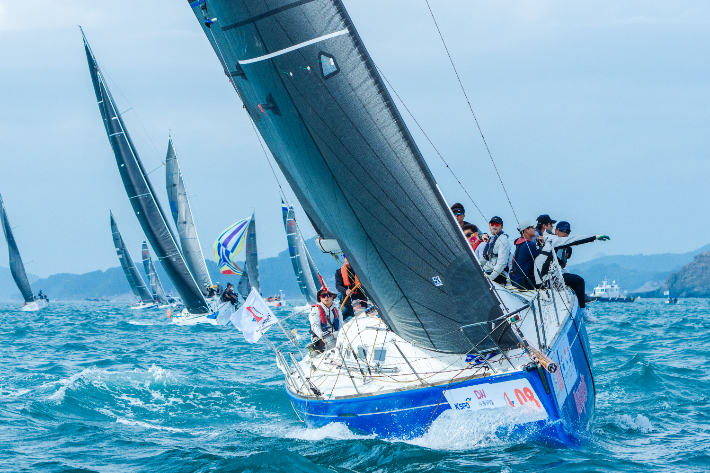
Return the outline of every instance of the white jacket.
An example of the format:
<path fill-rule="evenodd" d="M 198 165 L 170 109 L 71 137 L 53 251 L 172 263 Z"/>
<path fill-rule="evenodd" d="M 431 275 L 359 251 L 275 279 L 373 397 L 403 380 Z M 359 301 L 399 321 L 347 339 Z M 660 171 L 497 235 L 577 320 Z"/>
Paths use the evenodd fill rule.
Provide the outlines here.
<path fill-rule="evenodd" d="M 321 327 L 321 323 L 320 312 L 318 306 L 320 306 L 324 311 L 329 327 L 333 326 L 332 330 L 333 336 L 337 338 L 338 331 L 334 330 L 336 318 L 338 319 L 338 327 L 341 328 L 343 324 L 342 317 L 339 310 L 337 310 L 336 304 L 334 301 L 329 309 L 323 303 L 319 303 L 313 306 L 309 315 L 309 319 L 311 330 L 318 338 L 324 338 L 324 334 Z"/>
<path fill-rule="evenodd" d="M 510 252 L 510 241 L 508 235 L 501 232 L 497 236 L 492 236 L 487 245 L 489 245 L 493 238 L 495 238 L 495 242 L 491 252 L 490 260 L 484 262 L 483 272 L 489 273 L 491 279 L 494 279 L 500 275 L 506 276 L 506 272 L 508 265 L 508 260 Z"/>
<path fill-rule="evenodd" d="M 559 237 L 557 235 L 546 233 L 544 236 L 544 245 L 540 253 L 536 258 L 534 263 L 535 269 L 535 278 L 538 285 L 542 283 L 542 278 L 548 271 L 553 257 L 558 257 L 555 255 L 556 250 L 595 241 L 597 236 L 587 236 Z"/>

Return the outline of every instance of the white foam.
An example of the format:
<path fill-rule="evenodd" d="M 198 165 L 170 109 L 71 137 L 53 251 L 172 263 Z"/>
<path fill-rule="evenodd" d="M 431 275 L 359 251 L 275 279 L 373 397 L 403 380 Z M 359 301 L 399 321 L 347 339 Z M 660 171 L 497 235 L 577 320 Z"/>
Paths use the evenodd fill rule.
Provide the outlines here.
<path fill-rule="evenodd" d="M 0 391 L 0 398 L 4 398 L 19 397 L 25 394 L 30 392 L 30 389 L 20 389 L 18 390 L 4 390 Z"/>
<path fill-rule="evenodd" d="M 142 320 L 129 320 L 128 323 L 132 325 L 145 326 L 147 326 L 164 325 L 160 323 L 146 321 Z"/>
<path fill-rule="evenodd" d="M 417 438 L 405 442 L 414 445 L 437 450 L 459 451 L 504 444 L 517 443 L 524 441 L 525 435 L 518 435 L 518 440 L 514 441 L 508 437 L 508 432 L 515 426 L 544 419 L 545 415 L 539 410 L 521 408 L 517 409 L 501 408 L 476 411 L 457 411 L 449 409 L 432 422 L 425 434 Z"/>
<path fill-rule="evenodd" d="M 629 414 L 624 414 L 616 417 L 616 425 L 625 430 L 635 430 L 639 431 L 643 433 L 649 433 L 655 429 L 648 418 L 640 414 L 638 414 L 634 420 Z"/>
<path fill-rule="evenodd" d="M 190 430 L 186 429 L 182 429 L 152 424 L 146 422 L 117 417 L 115 422 L 122 424 L 132 426 L 136 426 L 141 427 L 146 429 L 166 431 L 171 432 L 190 433 Z"/>
<path fill-rule="evenodd" d="M 43 386 L 50 386 L 59 384 L 61 385 L 59 389 L 48 397 L 48 399 L 57 403 L 61 403 L 65 396 L 67 389 L 73 387 L 76 382 L 80 380 L 98 379 L 102 375 L 106 375 L 110 373 L 109 371 L 97 369 L 98 368 L 87 368 L 73 375 L 66 379 L 61 379 L 57 381 L 47 383 Z"/>
<path fill-rule="evenodd" d="M 304 426 L 289 429 L 285 431 L 283 437 L 300 440 L 311 441 L 317 441 L 327 439 L 341 440 L 364 439 L 368 439 L 375 438 L 375 436 L 358 435 L 354 433 L 343 423 L 335 422 L 319 428 L 308 428 Z"/>

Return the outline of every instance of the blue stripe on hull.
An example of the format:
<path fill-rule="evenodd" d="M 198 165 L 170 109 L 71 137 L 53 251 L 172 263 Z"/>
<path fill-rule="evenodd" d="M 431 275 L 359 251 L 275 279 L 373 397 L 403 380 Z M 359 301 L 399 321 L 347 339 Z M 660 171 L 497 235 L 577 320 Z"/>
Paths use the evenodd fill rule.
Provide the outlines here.
<path fill-rule="evenodd" d="M 590 354 L 586 330 L 579 316 L 574 319 L 569 319 L 550 353 L 554 354 L 566 344 L 570 349 L 564 350 L 565 360 L 561 365 L 559 377 L 555 380 L 549 373 L 543 371 L 550 391 L 548 395 L 537 369 L 530 372 L 524 370 L 509 374 L 474 379 L 454 384 L 419 388 L 386 394 L 330 400 L 314 400 L 296 396 L 287 389 L 292 404 L 299 416 L 309 427 L 320 427 L 335 422 L 345 423 L 354 432 L 376 435 L 383 438 L 406 439 L 419 437 L 425 433 L 428 425 L 451 407 L 444 396 L 445 391 L 465 387 L 526 379 L 549 416 L 546 420 L 511 427 L 512 432 L 534 432 L 534 436 L 540 439 L 568 445 L 575 445 L 585 438 L 594 411 L 594 387 L 587 359 Z M 564 391 L 556 392 L 559 387 Z M 567 374 L 567 380 L 562 374 Z"/>

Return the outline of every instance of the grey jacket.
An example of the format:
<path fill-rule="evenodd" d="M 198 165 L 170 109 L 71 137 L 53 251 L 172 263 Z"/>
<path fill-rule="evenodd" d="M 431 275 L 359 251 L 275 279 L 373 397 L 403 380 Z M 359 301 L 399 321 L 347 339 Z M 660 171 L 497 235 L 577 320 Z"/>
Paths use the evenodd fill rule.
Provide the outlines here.
<path fill-rule="evenodd" d="M 497 236 L 493 236 L 487 245 L 486 254 L 489 254 L 489 260 L 483 262 L 483 271 L 489 274 L 491 279 L 494 279 L 500 275 L 507 277 L 508 260 L 510 253 L 511 246 L 509 238 L 507 234 L 501 232 Z M 491 243 L 493 243 L 493 247 L 489 249 Z"/>

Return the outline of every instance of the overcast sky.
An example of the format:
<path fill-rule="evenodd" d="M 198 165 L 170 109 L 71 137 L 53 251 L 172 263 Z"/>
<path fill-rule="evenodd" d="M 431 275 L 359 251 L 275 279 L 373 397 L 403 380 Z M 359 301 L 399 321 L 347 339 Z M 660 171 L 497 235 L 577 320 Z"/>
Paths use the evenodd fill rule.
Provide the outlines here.
<path fill-rule="evenodd" d="M 710 164 L 710 3 L 703 1 L 643 1 L 613 2 L 429 0 L 519 218 L 533 218 L 542 213 L 570 221 L 574 234 L 610 234 L 611 242 L 597 242 L 575 252 L 577 263 L 598 254 L 644 254 L 690 251 L 710 242 L 708 211 Z M 278 186 L 245 113 L 186 0 L 0 0 L 0 188 L 28 272 L 41 276 L 62 272 L 78 273 L 118 266 L 108 224 L 111 209 L 135 259 L 144 238 L 127 199 L 95 100 L 78 26 L 82 25 L 121 110 L 146 168 L 167 212 L 164 159 L 171 129 L 205 253 L 211 259 L 211 244 L 223 229 L 256 210 L 259 255 L 270 257 L 286 248 Z M 514 233 L 514 218 L 423 0 L 344 0 L 370 54 L 482 210 L 483 219 L 399 103 L 398 104 L 449 203 L 460 201 L 467 207 L 467 220 L 480 225 L 493 215 L 501 216 L 509 233 Z M 0 265 L 7 266 L 7 248 L 0 244 Z M 313 234 L 299 208 L 302 229 Z"/>

